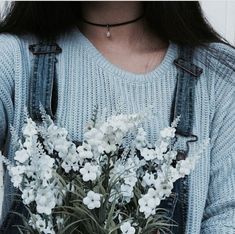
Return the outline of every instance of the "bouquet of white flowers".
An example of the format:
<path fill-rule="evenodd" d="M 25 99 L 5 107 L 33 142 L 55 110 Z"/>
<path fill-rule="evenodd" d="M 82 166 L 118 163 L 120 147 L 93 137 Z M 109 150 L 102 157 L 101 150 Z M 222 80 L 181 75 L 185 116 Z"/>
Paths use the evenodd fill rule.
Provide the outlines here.
<path fill-rule="evenodd" d="M 2 156 L 4 162 L 7 166 L 14 187 L 20 189 L 22 201 L 29 213 L 29 217 L 25 217 L 25 225 L 18 228 L 23 232 L 48 234 L 57 233 L 109 234 L 122 233 L 128 234 L 141 233 L 151 233 L 155 230 L 167 230 L 169 225 L 163 211 L 158 208 L 160 201 L 170 196 L 173 184 L 176 180 L 189 174 L 194 167 L 198 156 L 194 155 L 183 160 L 176 161 L 177 152 L 173 146 L 178 118 L 173 122 L 171 126 L 161 130 L 159 139 L 154 146 L 147 141 L 145 130 L 138 125 L 147 117 L 142 113 L 126 115 L 122 114 L 109 117 L 104 121 L 97 121 L 94 115 L 85 132 L 83 142 L 76 144 L 69 139 L 67 129 L 56 126 L 49 116 L 43 114 L 43 120 L 40 124 L 27 117 L 25 125 L 22 131 L 23 140 L 19 140 L 15 157 L 15 164 L 10 163 L 6 158 Z M 125 145 L 129 135 L 131 140 Z"/>

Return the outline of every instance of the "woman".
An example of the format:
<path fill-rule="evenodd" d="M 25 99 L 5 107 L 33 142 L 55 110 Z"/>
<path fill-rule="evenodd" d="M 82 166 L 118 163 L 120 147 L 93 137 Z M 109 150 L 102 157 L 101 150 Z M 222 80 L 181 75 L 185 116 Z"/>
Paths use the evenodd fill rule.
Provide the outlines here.
<path fill-rule="evenodd" d="M 235 50 L 227 43 L 211 28 L 203 17 L 199 4 L 195 2 L 40 2 L 15 2 L 10 13 L 2 24 L 0 30 L 0 126 L 1 132 L 0 139 L 1 147 L 12 161 L 14 151 L 8 129 L 12 124 L 18 134 L 23 124 L 23 112 L 26 104 L 35 116 L 35 106 L 31 99 L 33 95 L 30 81 L 46 70 L 37 70 L 34 62 L 40 59 L 38 46 L 28 46 L 42 41 L 55 41 L 59 46 L 48 52 L 57 58 L 56 69 L 57 76 L 55 90 L 52 101 L 53 108 L 48 107 L 59 123 L 67 128 L 73 140 L 82 140 L 84 125 L 90 118 L 94 104 L 98 104 L 99 108 L 110 115 L 122 104 L 123 113 L 138 112 L 151 104 L 156 114 L 156 121 L 146 122 L 145 126 L 150 142 L 155 142 L 161 129 L 169 124 L 172 104 L 177 102 L 174 98 L 177 80 L 181 77 L 187 77 L 186 82 L 190 80 L 189 86 L 184 86 L 185 92 L 181 93 L 181 108 L 187 106 L 193 110 L 180 113 L 188 117 L 181 119 L 182 129 L 189 126 L 189 137 L 197 137 L 189 145 L 189 152 L 205 139 L 211 138 L 208 150 L 203 156 L 190 177 L 187 189 L 188 202 L 186 207 L 169 208 L 185 230 L 177 229 L 175 233 L 203 234 L 216 233 L 231 234 L 235 232 L 235 172 L 235 102 L 234 73 Z M 12 205 L 11 184 L 5 175 L 4 197 L 2 217 L 2 233 L 15 233 L 11 226 L 19 221 L 9 218 L 9 210 Z M 183 134 L 179 134 L 179 140 L 182 147 L 186 146 Z M 183 55 L 184 60 L 175 60 Z M 45 66 L 56 65 L 48 62 Z M 19 212 L 19 207 L 13 208 Z M 187 213 L 181 213 L 182 209 Z"/>

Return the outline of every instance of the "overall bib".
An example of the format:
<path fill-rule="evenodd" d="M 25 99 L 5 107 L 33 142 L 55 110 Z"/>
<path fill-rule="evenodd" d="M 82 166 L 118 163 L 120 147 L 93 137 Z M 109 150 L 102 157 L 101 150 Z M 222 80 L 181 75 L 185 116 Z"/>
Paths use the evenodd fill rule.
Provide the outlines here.
<path fill-rule="evenodd" d="M 28 107 L 29 114 L 34 121 L 41 121 L 40 106 L 41 104 L 47 113 L 53 118 L 54 118 L 56 112 L 57 104 L 56 63 L 57 62 L 56 55 L 62 52 L 62 50 L 55 42 L 40 42 L 40 43 L 29 46 L 29 50 L 34 54 L 34 60 L 32 65 L 29 90 Z M 191 138 L 187 141 L 186 150 L 178 150 L 177 160 L 183 159 L 187 156 L 189 148 L 189 142 L 197 141 L 197 137 L 192 132 L 193 124 L 195 87 L 198 79 L 203 70 L 192 63 L 193 57 L 193 49 L 188 47 L 179 47 L 179 58 L 173 61 L 177 69 L 177 81 L 174 98 L 172 102 L 172 107 L 170 123 L 178 116 L 180 116 L 180 121 L 176 130 L 176 135 L 183 137 L 187 137 Z M 178 225 L 171 228 L 171 231 L 175 234 L 184 234 L 187 220 L 188 196 L 188 176 L 175 182 L 174 185 L 171 196 L 161 202 L 160 207 L 167 210 L 167 215 L 177 223 Z M 7 234 L 15 234 L 19 233 L 13 225 L 18 225 L 22 223 L 20 218 L 16 214 L 9 213 L 4 222 L 0 230 L 0 233 Z M 14 201 L 11 210 L 27 214 L 21 203 Z"/>

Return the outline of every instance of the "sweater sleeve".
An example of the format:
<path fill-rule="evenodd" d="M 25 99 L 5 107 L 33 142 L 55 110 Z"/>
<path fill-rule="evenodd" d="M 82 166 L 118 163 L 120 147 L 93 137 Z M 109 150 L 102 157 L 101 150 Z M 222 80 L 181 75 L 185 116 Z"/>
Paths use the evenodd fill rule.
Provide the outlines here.
<path fill-rule="evenodd" d="M 216 108 L 211 127 L 211 161 L 210 180 L 205 209 L 201 227 L 201 234 L 223 234 L 221 233 L 231 234 L 235 234 L 235 84 L 235 74 L 233 73 L 231 81 L 219 80 L 216 83 Z"/>
<path fill-rule="evenodd" d="M 14 54 L 15 50 L 14 41 L 12 36 L 5 34 L 1 34 L 0 37 L 0 151 L 3 151 L 4 145 L 5 145 L 10 122 L 13 118 L 13 107 L 14 85 L 15 73 L 14 69 L 15 59 Z M 3 201 L 4 194 L 3 181 L 3 173 L 2 162 L 0 162 L 0 220 L 2 223 L 2 212 L 4 204 Z"/>
<path fill-rule="evenodd" d="M 2 150 L 5 141 L 9 122 L 12 118 L 13 108 L 14 83 L 14 74 L 15 76 L 14 67 L 14 59 L 15 61 L 14 54 L 14 41 L 13 41 L 11 36 L 5 34 L 1 34 L 0 37 L 0 150 Z"/>

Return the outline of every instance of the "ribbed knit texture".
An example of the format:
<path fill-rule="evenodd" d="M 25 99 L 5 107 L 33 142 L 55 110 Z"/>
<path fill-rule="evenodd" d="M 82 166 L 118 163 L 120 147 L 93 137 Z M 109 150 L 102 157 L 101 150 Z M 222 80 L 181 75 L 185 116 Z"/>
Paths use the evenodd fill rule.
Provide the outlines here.
<path fill-rule="evenodd" d="M 58 124 L 68 129 L 72 140 L 83 140 L 84 127 L 91 117 L 94 105 L 99 105 L 99 115 L 110 116 L 120 109 L 124 113 L 131 113 L 141 111 L 152 104 L 155 115 L 151 120 L 146 120 L 143 126 L 147 131 L 149 142 L 157 141 L 161 129 L 169 125 L 170 112 L 176 81 L 177 70 L 173 62 L 177 55 L 177 45 L 171 42 L 162 63 L 152 71 L 145 74 L 136 74 L 125 71 L 117 66 L 110 63 L 79 30 L 76 29 L 58 39 L 59 46 L 64 50 L 58 57 L 57 65 L 59 97 L 58 101 L 57 118 Z M 199 136 L 199 141 L 190 145 L 190 151 L 194 149 L 204 140 L 210 137 L 212 142 L 198 163 L 190 177 L 188 218 L 186 234 L 235 234 L 235 99 L 234 94 L 235 88 L 231 84 L 235 77 L 231 70 L 222 65 L 215 59 L 208 57 L 216 69 L 209 68 L 200 61 L 205 61 L 209 54 L 202 50 L 197 49 L 195 63 L 204 70 L 196 87 L 194 133 Z M 23 109 L 27 102 L 27 95 L 31 56 L 28 50 L 28 44 L 32 42 L 30 38 L 26 36 L 21 38 L 6 34 L 0 36 L 0 144 L 5 138 L 6 125 L 11 123 L 19 133 L 23 123 Z M 214 44 L 219 50 L 234 53 L 229 47 L 219 44 Z M 14 152 L 10 144 L 8 156 L 12 160 Z M 9 206 L 6 201 L 4 211 Z"/>

